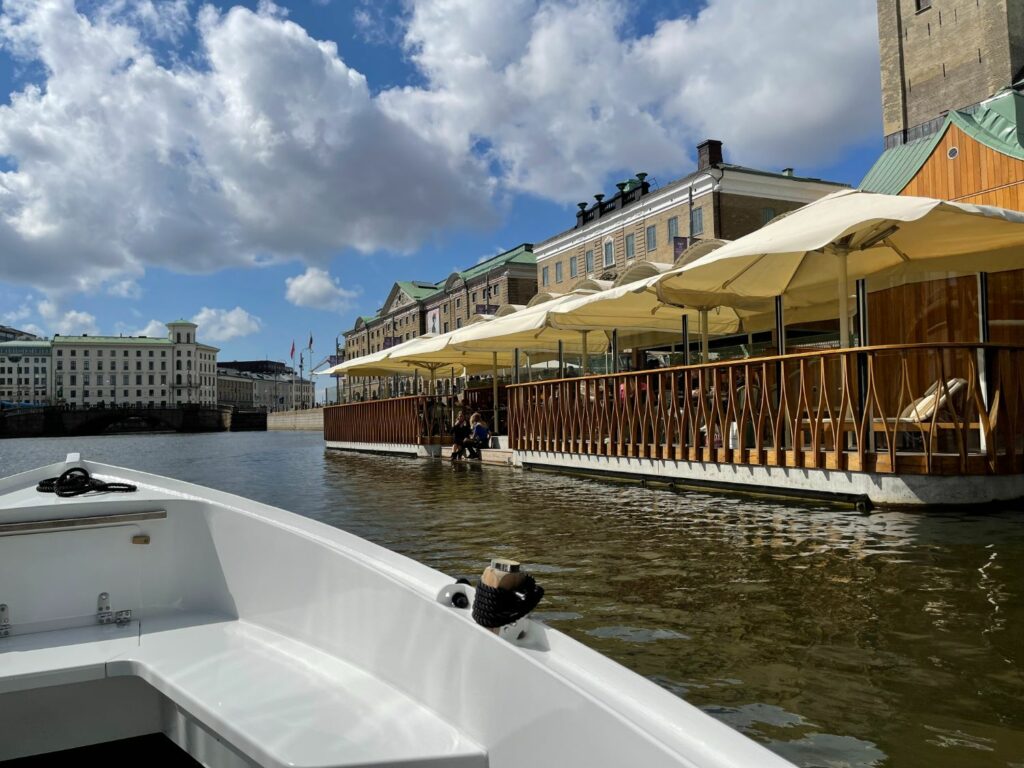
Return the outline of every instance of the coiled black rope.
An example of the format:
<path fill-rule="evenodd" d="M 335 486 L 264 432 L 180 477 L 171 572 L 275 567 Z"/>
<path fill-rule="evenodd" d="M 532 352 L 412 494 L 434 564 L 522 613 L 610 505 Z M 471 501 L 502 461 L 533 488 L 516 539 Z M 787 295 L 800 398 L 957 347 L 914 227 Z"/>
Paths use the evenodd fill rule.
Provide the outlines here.
<path fill-rule="evenodd" d="M 511 624 L 530 613 L 539 603 L 544 594 L 544 588 L 536 584 L 532 576 L 527 575 L 516 591 L 495 588 L 482 584 L 476 587 L 472 613 L 473 619 L 482 626 L 489 628 L 495 628 Z"/>
<path fill-rule="evenodd" d="M 37 486 L 37 491 L 44 493 L 54 493 L 59 497 L 72 497 L 94 491 L 103 492 L 133 492 L 137 490 L 136 486 L 131 484 L 118 482 L 104 482 L 91 477 L 88 471 L 83 468 L 77 467 L 66 470 L 59 477 L 43 479 Z"/>

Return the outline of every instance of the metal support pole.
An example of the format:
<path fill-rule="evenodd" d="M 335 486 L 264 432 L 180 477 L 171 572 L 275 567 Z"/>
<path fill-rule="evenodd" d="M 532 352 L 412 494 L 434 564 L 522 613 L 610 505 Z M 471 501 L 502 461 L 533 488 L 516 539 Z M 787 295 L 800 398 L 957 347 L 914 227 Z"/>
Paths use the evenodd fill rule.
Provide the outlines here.
<path fill-rule="evenodd" d="M 564 347 L 564 342 L 561 340 L 558 341 L 558 378 L 560 379 L 565 378 Z"/>
<path fill-rule="evenodd" d="M 514 350 L 514 375 L 513 379 L 515 384 L 520 384 L 520 351 L 517 347 Z"/>
<path fill-rule="evenodd" d="M 786 355 L 785 322 L 784 317 L 783 300 L 781 296 L 776 296 L 774 300 L 775 310 L 775 325 L 777 346 L 779 355 Z"/>
<path fill-rule="evenodd" d="M 495 435 L 499 434 L 499 401 L 498 397 L 499 393 L 498 380 L 498 362 L 497 364 L 498 355 L 495 350 L 492 354 L 492 387 L 493 407 L 494 411 L 493 418 L 492 431 Z"/>
<path fill-rule="evenodd" d="M 581 362 L 581 374 L 584 376 L 588 375 L 589 371 L 589 350 L 587 340 L 589 331 L 585 330 L 581 331 L 580 330 L 582 347 Z"/>
<path fill-rule="evenodd" d="M 977 274 L 978 296 L 979 342 L 983 345 L 990 343 L 989 296 L 989 273 L 981 272 Z M 989 365 L 991 361 L 985 348 L 981 347 L 978 351 L 978 366 L 980 381 L 980 389 L 985 407 L 989 407 L 991 403 L 990 383 L 991 379 Z M 982 443 L 984 448 L 984 435 L 982 435 Z"/>
<path fill-rule="evenodd" d="M 705 363 L 709 362 L 710 351 L 709 346 L 709 312 L 708 308 L 701 308 L 700 313 L 701 352 L 701 362 Z"/>
<path fill-rule="evenodd" d="M 864 347 L 869 345 L 868 303 L 866 283 L 866 279 L 858 279 L 855 284 L 856 315 L 858 346 Z M 858 352 L 856 359 L 858 414 L 863 414 L 868 404 L 867 398 L 868 384 L 868 373 L 867 354 L 863 352 Z M 873 451 L 875 446 L 875 435 L 874 430 L 867 430 L 866 441 L 868 450 Z M 871 423 L 871 418 L 869 413 L 868 423 Z"/>
<path fill-rule="evenodd" d="M 848 266 L 848 257 L 849 251 L 844 247 L 840 247 L 835 250 L 839 261 L 838 270 L 839 327 L 840 331 L 840 346 L 845 349 L 851 346 L 850 332 L 849 311 Z"/>
<path fill-rule="evenodd" d="M 618 330 L 613 328 L 611 337 L 612 371 L 614 373 L 619 373 L 619 360 L 618 337 Z"/>
<path fill-rule="evenodd" d="M 683 361 L 684 365 L 690 365 L 690 344 L 689 319 L 687 315 L 683 314 L 681 317 L 681 334 L 683 345 Z"/>

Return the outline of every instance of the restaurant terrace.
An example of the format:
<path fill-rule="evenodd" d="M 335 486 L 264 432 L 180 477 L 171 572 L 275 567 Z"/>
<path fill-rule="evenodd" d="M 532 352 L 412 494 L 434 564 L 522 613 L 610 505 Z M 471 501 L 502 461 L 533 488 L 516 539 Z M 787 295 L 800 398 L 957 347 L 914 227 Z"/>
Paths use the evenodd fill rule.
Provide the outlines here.
<path fill-rule="evenodd" d="M 824 497 L 865 507 L 971 504 L 1024 498 L 1024 214 L 1004 209 L 849 190 L 829 195 L 732 242 L 699 242 L 683 253 L 672 268 L 629 275 L 612 286 L 584 285 L 563 296 L 538 296 L 535 303 L 499 317 L 482 316 L 452 333 L 421 337 L 372 355 L 348 360 L 325 372 L 345 378 L 379 376 L 389 391 L 421 393 L 331 406 L 324 415 L 327 447 L 437 457 L 450 442 L 450 428 L 458 412 L 480 412 L 497 437 L 494 456 L 514 466 L 793 496 Z"/>

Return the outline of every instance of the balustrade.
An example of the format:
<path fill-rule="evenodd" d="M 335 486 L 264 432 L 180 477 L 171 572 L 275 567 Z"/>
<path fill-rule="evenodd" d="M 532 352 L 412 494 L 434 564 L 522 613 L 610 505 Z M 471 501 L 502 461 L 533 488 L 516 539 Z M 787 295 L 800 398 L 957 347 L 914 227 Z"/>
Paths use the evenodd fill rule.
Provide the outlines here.
<path fill-rule="evenodd" d="M 684 461 L 911 474 L 1007 474 L 1024 472 L 1024 348 L 971 344 L 941 344 L 853 348 L 514 385 L 509 388 L 508 423 L 511 448 L 518 450 Z"/>
<path fill-rule="evenodd" d="M 324 440 L 330 442 L 341 442 L 412 445 L 439 442 L 448 429 L 451 419 L 450 407 L 444 403 L 443 398 L 428 396 L 409 396 L 336 405 L 325 408 L 324 419 Z"/>

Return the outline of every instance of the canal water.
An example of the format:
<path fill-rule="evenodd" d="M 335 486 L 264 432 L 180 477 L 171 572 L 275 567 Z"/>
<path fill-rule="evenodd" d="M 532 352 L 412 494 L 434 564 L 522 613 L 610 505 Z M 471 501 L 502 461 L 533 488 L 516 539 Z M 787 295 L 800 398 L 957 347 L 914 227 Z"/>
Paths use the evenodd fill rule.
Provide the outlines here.
<path fill-rule="evenodd" d="M 456 576 L 477 577 L 492 555 L 521 558 L 548 591 L 538 617 L 654 681 L 801 766 L 838 768 L 994 766 L 1024 768 L 1024 511 L 924 514 L 877 512 L 867 516 L 831 507 L 693 492 L 682 493 L 500 468 L 326 452 L 319 433 L 267 433 L 0 440 L 0 476 L 61 459 L 74 449 L 95 460 L 153 471 L 255 498 L 345 529 Z"/>

